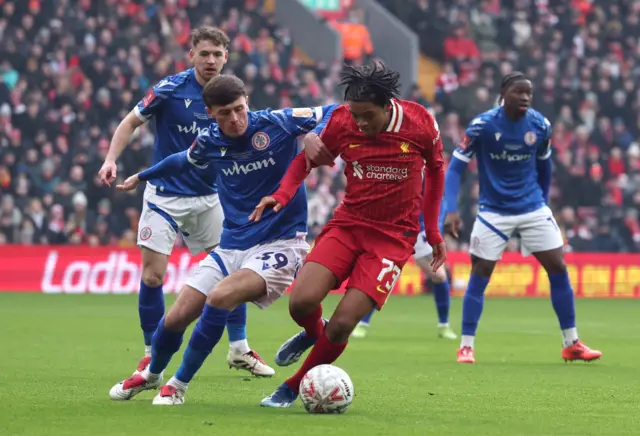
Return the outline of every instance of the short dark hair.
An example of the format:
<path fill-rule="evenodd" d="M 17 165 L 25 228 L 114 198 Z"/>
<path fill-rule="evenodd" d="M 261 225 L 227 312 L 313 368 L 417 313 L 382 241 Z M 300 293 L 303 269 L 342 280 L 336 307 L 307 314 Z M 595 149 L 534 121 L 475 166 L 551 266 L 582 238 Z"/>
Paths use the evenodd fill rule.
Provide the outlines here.
<path fill-rule="evenodd" d="M 239 98 L 247 95 L 247 94 L 244 82 L 239 78 L 233 75 L 222 74 L 209 80 L 205 85 L 202 94 L 204 102 L 207 107 L 218 106 L 224 106 L 230 104 Z"/>
<path fill-rule="evenodd" d="M 399 73 L 389 68 L 381 61 L 375 61 L 373 63 L 356 67 L 345 65 L 345 68 L 340 85 L 345 86 L 344 100 L 355 101 L 370 101 L 377 105 L 382 106 L 390 104 L 390 100 L 399 95 Z"/>
<path fill-rule="evenodd" d="M 230 43 L 230 39 L 224 31 L 216 27 L 210 26 L 202 26 L 192 30 L 191 35 L 191 41 L 192 47 L 196 47 L 199 42 L 204 41 L 209 41 L 217 45 L 223 46 L 226 50 Z"/>
<path fill-rule="evenodd" d="M 511 85 L 521 80 L 529 80 L 525 74 L 519 71 L 515 71 L 505 75 L 502 79 L 500 89 L 500 95 L 498 99 L 498 104 L 502 104 L 504 100 L 504 94 Z"/>

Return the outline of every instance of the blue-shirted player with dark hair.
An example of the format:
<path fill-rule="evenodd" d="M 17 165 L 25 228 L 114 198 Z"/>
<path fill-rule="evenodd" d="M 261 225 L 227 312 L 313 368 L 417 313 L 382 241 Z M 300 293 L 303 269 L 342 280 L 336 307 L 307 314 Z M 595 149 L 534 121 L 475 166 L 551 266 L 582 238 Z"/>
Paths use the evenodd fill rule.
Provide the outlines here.
<path fill-rule="evenodd" d="M 151 359 L 151 337 L 165 311 L 163 285 L 168 262 L 177 234 L 180 233 L 192 254 L 209 251 L 218 245 L 222 229 L 223 213 L 219 203 L 214 172 L 194 168 L 183 172 L 171 174 L 146 185 L 137 242 L 142 254 L 142 276 L 139 295 L 139 316 L 145 344 L 145 356 L 140 360 L 136 372 L 144 371 Z M 227 60 L 229 39 L 223 31 L 214 27 L 204 26 L 193 30 L 191 37 L 192 46 L 189 55 L 194 67 L 183 72 L 165 78 L 155 85 L 119 125 L 112 140 L 107 157 L 99 173 L 101 180 L 108 185 L 115 181 L 117 172 L 116 161 L 132 137 L 135 130 L 147 121 L 154 121 L 156 133 L 152 161 L 156 163 L 169 156 L 188 149 L 200 132 L 208 127 L 211 122 L 202 99 L 202 90 L 205 82 L 219 74 Z M 276 372 L 264 363 L 248 345 L 246 333 L 246 305 L 240 305 L 229 319 L 228 331 L 230 347 L 227 359 L 229 366 L 247 370 L 256 375 L 271 376 Z"/>
<path fill-rule="evenodd" d="M 438 337 L 446 339 L 454 340 L 458 337 L 449 325 L 450 297 L 450 287 L 445 267 L 440 268 L 434 273 L 431 264 L 433 256 L 433 249 L 428 243 L 426 238 L 424 220 L 421 213 L 419 220 L 421 229 L 414 248 L 414 261 L 432 283 L 432 290 L 438 318 L 437 329 Z M 369 326 L 373 315 L 375 311 L 375 308 L 363 318 L 351 334 L 352 338 L 363 338 L 367 336 Z"/>
<path fill-rule="evenodd" d="M 559 322 L 563 339 L 562 358 L 566 361 L 582 360 L 589 361 L 601 358 L 602 352 L 588 348 L 579 338 L 576 327 L 574 297 L 563 256 L 563 238 L 547 204 L 552 171 L 551 124 L 542 114 L 530 108 L 533 91 L 531 82 L 521 72 L 514 72 L 504 77 L 501 84 L 500 105 L 478 116 L 470 122 L 462 141 L 454 153 L 446 176 L 444 200 L 446 213 L 444 230 L 456 237 L 460 222 L 457 206 L 457 197 L 462 173 L 473 156 L 477 158 L 480 195 L 478 214 L 472 230 L 470 246 L 472 269 L 463 303 L 462 337 L 456 360 L 462 363 L 475 363 L 474 340 L 484 301 L 484 293 L 496 263 L 500 259 L 510 237 L 518 232 L 525 250 L 533 254 L 547 272 L 550 282 L 551 301 Z"/>
<path fill-rule="evenodd" d="M 229 316 L 238 305 L 251 302 L 264 309 L 281 296 L 291 284 L 309 249 L 306 239 L 307 225 L 307 198 L 304 186 L 299 188 L 290 202 L 281 210 L 269 210 L 259 222 L 248 221 L 257 203 L 276 189 L 298 151 L 297 137 L 310 131 L 320 132 L 330 117 L 335 106 L 259 111 L 248 111 L 246 90 L 241 80 L 234 76 L 223 75 L 213 79 L 204 87 L 203 98 L 208 110 L 218 121 L 199 134 L 190 150 L 170 156 L 153 167 L 127 179 L 118 189 L 132 190 L 142 181 L 182 172 L 192 167 L 213 169 L 217 174 L 218 191 L 225 217 L 220 246 L 211 252 L 188 277 L 179 298 L 153 334 L 152 359 L 148 368 L 113 387 L 109 395 L 115 399 L 128 399 L 142 391 L 160 387 L 160 393 L 152 400 L 155 405 L 183 405 L 185 392 L 190 381 L 221 338 Z M 179 369 L 166 385 L 161 386 L 163 373 L 173 355 L 179 350 L 185 329 L 199 316 Z"/>

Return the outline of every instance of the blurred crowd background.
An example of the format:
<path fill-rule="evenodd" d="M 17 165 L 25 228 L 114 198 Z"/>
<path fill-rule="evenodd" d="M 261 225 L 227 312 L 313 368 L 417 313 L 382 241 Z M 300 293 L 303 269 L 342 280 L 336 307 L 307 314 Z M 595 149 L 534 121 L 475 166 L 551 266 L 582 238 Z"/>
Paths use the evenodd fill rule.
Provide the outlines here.
<path fill-rule="evenodd" d="M 221 27 L 233 39 L 225 72 L 239 75 L 250 87 L 252 108 L 306 106 L 340 101 L 336 91 L 341 65 L 318 65 L 296 50 L 290 31 L 277 25 L 274 16 L 263 12 L 264 0 L 0 0 L 0 244 L 75 244 L 135 246 L 142 192 L 122 193 L 100 185 L 97 176 L 116 126 L 153 84 L 166 75 L 188 68 L 189 32 L 203 23 Z M 433 91 L 428 99 L 416 84 L 407 96 L 431 109 L 438 118 L 448 156 L 453 150 L 473 116 L 494 106 L 502 75 L 518 68 L 535 82 L 534 106 L 552 121 L 555 166 L 551 202 L 570 251 L 635 252 L 640 249 L 638 211 L 640 200 L 640 110 L 640 0 L 378 0 L 418 35 L 422 53 L 441 66 Z M 310 235 L 316 235 L 343 196 L 344 182 L 341 166 L 317 169 L 308 180 Z M 344 62 L 360 63 L 376 56 L 363 10 L 354 7 L 330 23 L 343 35 Z M 149 165 L 154 131 L 144 125 L 119 161 L 119 176 L 128 176 Z M 465 249 L 476 210 L 477 192 L 474 163 L 464 180 L 460 204 L 466 226 L 459 241 L 448 240 L 451 249 Z"/>

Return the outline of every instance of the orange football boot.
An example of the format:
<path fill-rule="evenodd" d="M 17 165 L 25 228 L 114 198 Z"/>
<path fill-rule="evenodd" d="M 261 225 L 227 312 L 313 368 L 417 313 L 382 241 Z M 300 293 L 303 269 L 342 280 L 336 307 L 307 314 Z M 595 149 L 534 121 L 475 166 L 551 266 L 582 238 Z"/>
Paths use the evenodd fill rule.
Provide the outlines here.
<path fill-rule="evenodd" d="M 471 363 L 471 364 L 475 363 L 474 351 L 472 347 L 466 346 L 460 348 L 457 352 L 457 362 L 462 363 Z"/>
<path fill-rule="evenodd" d="M 562 349 L 562 358 L 566 361 L 564 362 L 580 360 L 588 362 L 593 361 L 598 359 L 602 357 L 602 352 L 597 350 L 592 350 L 581 341 L 577 340 L 575 343 L 569 346 Z"/>

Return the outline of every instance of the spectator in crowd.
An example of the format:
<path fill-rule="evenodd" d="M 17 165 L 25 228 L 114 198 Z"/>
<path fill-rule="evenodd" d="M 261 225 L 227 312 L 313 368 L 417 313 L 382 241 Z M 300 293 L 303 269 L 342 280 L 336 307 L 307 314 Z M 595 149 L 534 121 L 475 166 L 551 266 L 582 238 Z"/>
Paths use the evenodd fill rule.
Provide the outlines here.
<path fill-rule="evenodd" d="M 364 10 L 354 7 L 349 10 L 346 20 L 332 20 L 331 25 L 341 34 L 344 60 L 345 63 L 356 65 L 360 65 L 366 62 L 371 55 L 373 54 L 374 50 L 369 31 L 364 23 Z"/>
<path fill-rule="evenodd" d="M 74 244 L 134 246 L 142 192 L 122 193 L 102 186 L 96 176 L 118 122 L 159 78 L 188 67 L 189 34 L 193 27 L 206 24 L 219 26 L 229 34 L 233 41 L 225 71 L 243 77 L 251 91 L 251 104 L 257 108 L 323 104 L 333 99 L 340 68 L 303 64 L 295 52 L 289 31 L 276 25 L 272 16 L 262 13 L 262 2 L 257 0 L 0 0 L 0 196 L 0 243 L 47 244 Z M 132 143 L 121 156 L 119 175 L 133 174 L 149 165 L 153 140 L 152 126 L 139 128 Z M 329 192 L 334 193 L 333 183 L 320 173 Z"/>
<path fill-rule="evenodd" d="M 640 130 L 640 2 L 633 0 L 478 0 L 411 0 L 407 1 L 381 0 L 389 9 L 417 32 L 423 52 L 442 63 L 443 70 L 437 81 L 435 100 L 431 105 L 443 127 L 444 148 L 450 152 L 459 137 L 459 132 L 476 114 L 488 109 L 497 95 L 501 77 L 514 69 L 525 72 L 534 82 L 534 107 L 548 117 L 554 126 L 555 172 L 551 195 L 551 203 L 570 250 L 640 252 L 638 213 L 640 202 L 639 140 Z M 460 241 L 453 242 L 452 248 L 465 248 L 476 210 L 477 188 L 475 176 L 467 177 L 460 201 L 466 228 Z M 435 47 L 433 41 L 441 42 L 442 49 Z"/>
<path fill-rule="evenodd" d="M 289 30 L 276 26 L 273 17 L 262 13 L 261 0 L 29 0 L 0 0 L 0 167 L 0 243 L 135 245 L 141 192 L 121 193 L 101 186 L 96 176 L 117 123 L 159 78 L 187 67 L 188 35 L 192 27 L 204 24 L 220 26 L 233 38 L 225 72 L 239 75 L 247 83 L 255 108 L 312 105 L 333 102 L 341 65 L 307 65 L 297 56 Z M 550 201 L 570 251 L 640 251 L 640 87 L 640 2 L 633 0 L 378 0 L 417 32 L 423 52 L 442 64 L 434 101 L 427 102 L 415 86 L 408 97 L 431 109 L 438 117 L 446 152 L 451 153 L 472 116 L 493 106 L 501 76 L 518 69 L 530 76 L 535 86 L 534 104 L 554 125 L 555 171 Z M 317 168 L 308 179 L 310 237 L 315 237 L 344 195 L 343 165 L 339 162 L 334 168 Z M 359 62 L 375 54 L 359 8 L 350 11 L 348 23 L 337 23 L 363 33 L 345 32 L 347 61 Z M 122 156 L 119 174 L 133 174 L 148 165 L 154 133 L 145 125 Z M 463 186 L 460 211 L 466 225 L 460 240 L 447 239 L 451 249 L 466 249 L 477 202 L 476 169 L 472 162 Z"/>

